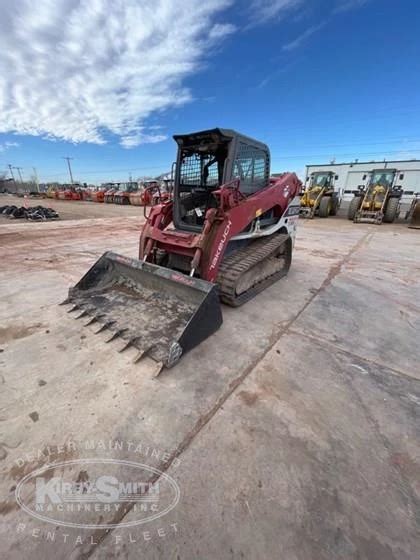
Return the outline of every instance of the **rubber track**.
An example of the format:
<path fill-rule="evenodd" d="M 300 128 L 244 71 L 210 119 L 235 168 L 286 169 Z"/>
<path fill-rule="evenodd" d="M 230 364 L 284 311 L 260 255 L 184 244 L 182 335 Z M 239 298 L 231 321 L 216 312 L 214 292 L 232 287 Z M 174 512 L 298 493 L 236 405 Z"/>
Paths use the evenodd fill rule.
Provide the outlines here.
<path fill-rule="evenodd" d="M 289 267 L 287 266 L 283 269 L 259 282 L 242 294 L 238 296 L 236 293 L 236 287 L 238 282 L 243 274 L 249 271 L 255 266 L 269 258 L 286 242 L 289 236 L 283 233 L 273 235 L 268 238 L 262 238 L 255 241 L 248 246 L 241 249 L 226 257 L 220 266 L 217 278 L 217 283 L 219 287 L 220 298 L 225 303 L 231 306 L 236 307 L 244 303 L 276 281 L 287 273 Z"/>

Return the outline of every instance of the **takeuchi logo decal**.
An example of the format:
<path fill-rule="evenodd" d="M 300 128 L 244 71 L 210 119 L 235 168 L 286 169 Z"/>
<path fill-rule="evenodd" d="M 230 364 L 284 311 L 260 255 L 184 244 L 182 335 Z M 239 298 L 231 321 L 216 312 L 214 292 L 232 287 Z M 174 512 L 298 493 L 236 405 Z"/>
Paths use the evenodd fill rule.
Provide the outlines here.
<path fill-rule="evenodd" d="M 231 220 L 229 220 L 223 232 L 222 237 L 219 243 L 215 254 L 212 260 L 210 267 L 210 269 L 214 269 L 216 266 L 220 257 L 225 244 L 228 238 L 232 224 Z"/>
<path fill-rule="evenodd" d="M 167 514 L 178 504 L 180 497 L 179 486 L 172 477 L 156 468 L 143 464 L 125 460 L 103 459 L 78 459 L 47 465 L 28 474 L 17 485 L 15 492 L 17 504 L 28 514 L 40 520 L 63 526 L 92 529 L 105 528 L 103 529 L 130 527 L 150 522 Z M 125 514 L 129 514 L 125 522 L 124 518 Z"/>

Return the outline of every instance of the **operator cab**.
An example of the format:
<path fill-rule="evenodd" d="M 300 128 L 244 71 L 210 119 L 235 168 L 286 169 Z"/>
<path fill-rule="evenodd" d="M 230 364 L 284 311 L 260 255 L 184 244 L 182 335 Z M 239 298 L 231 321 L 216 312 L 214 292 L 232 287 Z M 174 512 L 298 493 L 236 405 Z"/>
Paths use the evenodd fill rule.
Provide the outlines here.
<path fill-rule="evenodd" d="M 192 231 L 201 231 L 207 210 L 217 206 L 217 199 L 212 193 L 223 185 L 236 178 L 240 179 L 240 190 L 246 197 L 269 185 L 270 155 L 269 150 L 266 145 L 231 130 L 219 128 L 205 131 L 183 135 L 175 135 L 174 138 L 178 145 L 178 151 L 174 189 L 174 223 L 177 229 Z"/>
<path fill-rule="evenodd" d="M 330 187 L 332 186 L 333 178 L 333 173 L 329 172 L 316 172 L 312 174 L 311 181 L 311 186 L 314 187 Z"/>
<path fill-rule="evenodd" d="M 131 181 L 123 184 L 123 188 L 122 190 L 129 193 L 136 192 L 138 189 L 138 183 L 136 182 Z"/>
<path fill-rule="evenodd" d="M 396 173 L 396 169 L 380 169 L 378 170 L 373 170 L 369 184 L 370 185 L 375 186 L 379 185 L 386 188 L 390 188 L 393 186 Z"/>
<path fill-rule="evenodd" d="M 325 171 L 317 171 L 319 172 L 314 172 L 310 175 L 309 180 L 309 185 L 307 188 L 311 189 L 316 187 L 323 188 L 325 187 L 329 189 L 333 188 L 334 184 L 334 178 L 335 176 L 333 172 Z"/>

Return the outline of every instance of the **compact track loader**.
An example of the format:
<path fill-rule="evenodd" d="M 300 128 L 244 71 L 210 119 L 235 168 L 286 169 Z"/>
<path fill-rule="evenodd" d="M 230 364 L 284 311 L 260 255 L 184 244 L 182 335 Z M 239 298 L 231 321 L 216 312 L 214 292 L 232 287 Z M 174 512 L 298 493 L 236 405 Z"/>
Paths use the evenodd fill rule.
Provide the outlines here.
<path fill-rule="evenodd" d="M 200 132 L 173 136 L 178 146 L 173 198 L 159 203 L 152 207 L 141 232 L 138 260 L 108 252 L 104 254 L 69 292 L 66 304 L 72 304 L 70 311 L 79 311 L 78 318 L 88 317 L 88 324 L 98 323 L 98 332 L 109 331 L 109 340 L 123 339 L 123 349 L 132 346 L 138 348 L 137 360 L 146 354 L 167 368 L 173 366 L 185 352 L 197 345 L 220 327 L 222 320 L 220 301 L 235 307 L 241 305 L 285 275 L 290 267 L 299 210 L 298 194 L 302 184 L 294 173 L 287 173 L 270 179 L 270 154 L 267 145 L 230 130 L 217 128 Z"/>
<path fill-rule="evenodd" d="M 305 189 L 301 197 L 300 203 L 301 205 L 300 213 L 302 217 L 313 219 L 317 215 L 324 218 L 330 215 L 336 215 L 340 204 L 340 199 L 334 189 L 335 174 L 328 171 L 321 171 L 319 172 L 314 172 L 310 175 L 309 184 Z"/>
<path fill-rule="evenodd" d="M 382 222 L 391 223 L 398 217 L 400 210 L 400 201 L 402 194 L 402 189 L 395 185 L 397 170 L 393 169 L 373 170 L 367 186 L 361 186 L 350 203 L 348 210 L 348 219 L 352 220 L 356 223 L 368 223 L 381 224 Z"/>

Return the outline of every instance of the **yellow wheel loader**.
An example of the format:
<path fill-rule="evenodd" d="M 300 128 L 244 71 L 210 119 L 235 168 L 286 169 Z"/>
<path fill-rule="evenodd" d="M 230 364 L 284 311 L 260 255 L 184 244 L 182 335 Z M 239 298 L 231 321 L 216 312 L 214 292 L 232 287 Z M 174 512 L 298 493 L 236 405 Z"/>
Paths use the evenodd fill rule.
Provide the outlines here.
<path fill-rule="evenodd" d="M 301 195 L 300 204 L 300 216 L 311 219 L 316 215 L 320 217 L 325 218 L 331 215 L 336 215 L 340 204 L 340 200 L 338 194 L 334 189 L 334 182 L 337 177 L 334 173 L 327 171 L 318 171 L 311 174 L 309 178 L 309 183 Z"/>
<path fill-rule="evenodd" d="M 368 223 L 381 224 L 382 222 L 391 223 L 398 217 L 400 210 L 400 201 L 403 192 L 401 188 L 395 185 L 397 170 L 393 169 L 379 169 L 372 171 L 369 182 L 366 186 L 361 186 L 351 202 L 348 211 L 348 219 L 352 220 L 356 223 Z"/>

